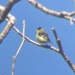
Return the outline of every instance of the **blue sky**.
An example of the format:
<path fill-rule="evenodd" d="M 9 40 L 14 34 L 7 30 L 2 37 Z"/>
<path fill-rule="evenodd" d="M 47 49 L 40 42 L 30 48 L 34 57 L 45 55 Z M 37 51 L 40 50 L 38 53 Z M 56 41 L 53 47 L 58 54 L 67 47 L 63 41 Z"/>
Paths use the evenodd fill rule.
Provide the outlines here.
<path fill-rule="evenodd" d="M 37 41 L 35 37 L 36 31 L 37 28 L 41 26 L 42 27 L 44 28 L 46 32 L 48 32 L 50 38 L 53 43 L 54 44 L 49 44 L 56 47 L 58 47 L 53 33 L 51 29 L 52 28 L 54 27 L 56 30 L 58 35 L 61 40 L 63 49 L 66 54 L 75 65 L 75 49 L 74 51 L 75 44 L 74 39 L 75 41 L 75 22 L 73 26 L 71 26 L 69 21 L 65 19 L 60 18 L 49 15 L 48 15 L 45 13 L 36 8 L 26 0 L 21 0 L 19 3 L 15 4 L 10 13 L 16 17 L 16 22 L 15 26 L 21 31 L 22 31 L 22 20 L 25 19 L 26 21 L 26 36 L 27 36 L 32 39 L 32 40 Z M 45 49 L 37 46 L 31 43 L 26 41 L 24 44 L 22 49 L 16 61 L 15 71 L 15 75 L 51 75 L 66 75 L 74 75 L 73 71 L 71 69 L 68 65 L 64 60 L 61 55 L 51 50 Z M 21 42 L 22 38 L 21 36 L 20 36 L 12 29 L 10 32 L 3 41 L 1 45 L 0 46 L 0 75 L 3 73 L 5 75 L 9 75 L 11 74 L 12 66 L 12 56 L 15 55 L 16 52 Z M 63 11 L 71 12 L 75 10 L 74 8 L 74 4 L 73 0 L 40 0 L 36 0 L 39 2 L 43 5 L 50 9 L 60 12 Z M 0 0 L 0 5 L 1 5 L 5 6 L 7 4 L 8 0 Z M 0 32 L 2 31 L 6 24 L 6 22 L 3 22 L 0 26 Z"/>

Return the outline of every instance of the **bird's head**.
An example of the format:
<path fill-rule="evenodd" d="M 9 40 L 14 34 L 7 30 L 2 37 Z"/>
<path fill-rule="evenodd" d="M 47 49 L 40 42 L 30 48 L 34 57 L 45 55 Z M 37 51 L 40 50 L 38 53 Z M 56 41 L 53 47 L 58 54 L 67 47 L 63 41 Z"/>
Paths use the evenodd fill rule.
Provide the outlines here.
<path fill-rule="evenodd" d="M 38 34 L 40 32 L 41 33 L 45 30 L 41 27 L 38 27 L 36 31 Z"/>
<path fill-rule="evenodd" d="M 42 29 L 42 27 L 40 27 L 36 30 L 38 30 Z"/>

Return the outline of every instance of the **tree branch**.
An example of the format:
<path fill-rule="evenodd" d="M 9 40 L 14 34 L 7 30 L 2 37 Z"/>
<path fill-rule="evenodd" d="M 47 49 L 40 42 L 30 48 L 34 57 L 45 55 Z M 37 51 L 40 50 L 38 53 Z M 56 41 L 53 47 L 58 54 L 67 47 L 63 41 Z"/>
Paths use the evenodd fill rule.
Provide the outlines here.
<path fill-rule="evenodd" d="M 50 15 L 57 16 L 55 17 L 63 18 L 69 20 L 71 20 L 72 23 L 72 21 L 75 22 L 75 19 L 71 17 L 75 15 L 75 11 L 69 13 L 64 11 L 60 12 L 57 12 L 53 10 L 51 10 L 45 7 L 39 3 L 35 0 L 28 0 L 29 4 L 30 3 L 42 11 Z"/>
<path fill-rule="evenodd" d="M 22 41 L 15 55 L 16 56 L 13 56 L 12 69 L 12 75 L 14 75 L 15 65 L 17 58 L 22 48 L 25 41 L 24 34 L 25 36 L 25 21 L 23 19 L 23 34 Z"/>
<path fill-rule="evenodd" d="M 0 34 L 0 44 L 1 44 L 3 40 L 7 35 L 11 29 L 14 24 L 15 24 L 16 20 L 16 19 L 13 15 L 9 14 L 8 13 L 6 20 L 8 22 L 6 26 Z M 0 11 L 4 10 L 4 7 L 2 6 L 0 6 Z"/>
<path fill-rule="evenodd" d="M 9 1 L 5 8 L 2 10 L 1 11 L 0 19 L 0 23 L 2 23 L 7 16 L 7 15 L 10 11 L 14 4 L 20 1 L 21 0 L 9 0 Z"/>
<path fill-rule="evenodd" d="M 56 31 L 53 27 L 52 30 L 55 36 L 57 43 L 57 44 L 59 48 L 59 52 L 60 54 L 68 64 L 70 66 L 74 73 L 75 73 L 75 66 L 72 62 L 64 52 L 64 51 L 62 47 L 61 42 L 57 35 Z"/>

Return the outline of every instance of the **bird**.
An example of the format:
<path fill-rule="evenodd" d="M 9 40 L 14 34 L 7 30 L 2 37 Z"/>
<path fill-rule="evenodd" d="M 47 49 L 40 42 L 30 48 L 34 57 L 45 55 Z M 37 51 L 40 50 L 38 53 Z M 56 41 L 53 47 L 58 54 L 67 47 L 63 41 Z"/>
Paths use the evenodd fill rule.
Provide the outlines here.
<path fill-rule="evenodd" d="M 36 31 L 36 39 L 37 39 L 39 43 L 43 44 L 47 43 L 51 43 L 51 40 L 50 40 L 48 35 L 45 30 L 41 27 L 38 27 Z"/>

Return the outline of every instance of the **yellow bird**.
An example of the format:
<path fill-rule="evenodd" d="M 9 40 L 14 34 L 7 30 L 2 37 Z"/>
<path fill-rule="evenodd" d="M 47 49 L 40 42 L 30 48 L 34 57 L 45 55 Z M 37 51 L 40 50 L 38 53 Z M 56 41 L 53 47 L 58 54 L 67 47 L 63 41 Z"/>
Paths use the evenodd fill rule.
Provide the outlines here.
<path fill-rule="evenodd" d="M 37 39 L 39 43 L 49 43 L 50 42 L 51 44 L 51 41 L 48 36 L 48 35 L 42 27 L 39 27 L 36 31 L 36 39 Z"/>

